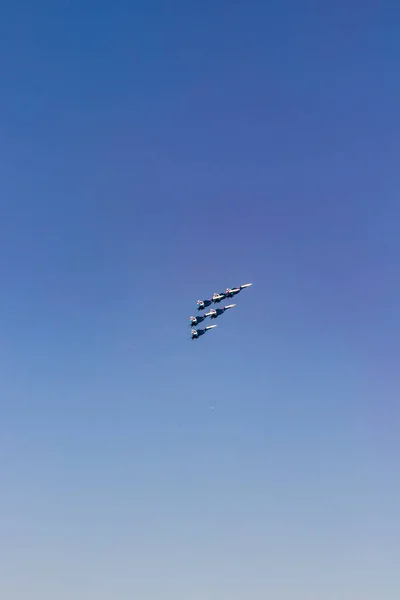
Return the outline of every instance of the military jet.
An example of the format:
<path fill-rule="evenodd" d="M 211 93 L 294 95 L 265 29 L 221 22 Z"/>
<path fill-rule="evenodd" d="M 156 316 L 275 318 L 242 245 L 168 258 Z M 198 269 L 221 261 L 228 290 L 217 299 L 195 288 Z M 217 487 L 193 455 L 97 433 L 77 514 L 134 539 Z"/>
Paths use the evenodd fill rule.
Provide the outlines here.
<path fill-rule="evenodd" d="M 224 293 L 214 293 L 211 300 L 199 300 L 197 303 L 197 309 L 200 311 L 209 306 L 213 303 L 218 303 L 227 298 L 231 298 L 235 295 L 239 293 L 243 289 L 252 286 L 253 283 L 245 284 L 235 288 L 227 288 Z"/>
<path fill-rule="evenodd" d="M 214 303 L 218 303 L 227 298 L 231 298 L 235 295 L 237 294 L 243 289 L 251 286 L 253 284 L 249 283 L 251 284 L 245 284 L 235 288 L 227 288 L 225 292 L 223 293 L 214 293 L 212 297 L 212 302 Z"/>
<path fill-rule="evenodd" d="M 227 288 L 225 292 L 225 297 L 227 298 L 231 298 L 235 295 L 239 293 L 241 290 L 246 288 L 252 286 L 252 283 L 248 283 L 250 284 L 245 284 L 235 288 Z"/>
<path fill-rule="evenodd" d="M 197 310 L 200 311 L 206 308 L 212 304 L 212 300 L 198 300 L 197 303 Z"/>
<path fill-rule="evenodd" d="M 204 317 L 208 317 L 208 316 L 212 319 L 214 319 L 221 315 L 228 309 L 232 308 L 237 305 L 235 304 L 230 304 L 232 305 L 228 305 L 220 309 L 210 309 L 210 311 L 204 315 L 206 316 Z"/>
<path fill-rule="evenodd" d="M 196 339 L 203 335 L 204 334 L 210 329 L 217 327 L 217 325 L 210 325 L 212 326 L 208 326 L 203 329 L 197 329 L 199 330 L 193 329 L 191 331 L 191 340 Z"/>
<path fill-rule="evenodd" d="M 190 324 L 192 327 L 202 322 L 207 318 L 208 314 L 204 314 L 206 315 L 192 316 L 190 318 Z"/>
<path fill-rule="evenodd" d="M 227 297 L 226 293 L 214 293 L 212 297 L 212 302 L 214 303 L 218 303 L 225 299 Z"/>

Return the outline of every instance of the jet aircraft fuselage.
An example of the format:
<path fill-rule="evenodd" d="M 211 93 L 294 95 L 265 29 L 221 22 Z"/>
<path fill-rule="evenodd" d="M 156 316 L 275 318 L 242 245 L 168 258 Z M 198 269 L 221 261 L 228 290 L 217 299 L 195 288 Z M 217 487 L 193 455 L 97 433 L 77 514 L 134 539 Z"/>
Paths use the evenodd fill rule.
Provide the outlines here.
<path fill-rule="evenodd" d="M 207 331 L 216 327 L 218 326 L 216 325 L 211 325 L 207 327 L 206 327 L 203 329 L 197 329 L 199 330 L 193 329 L 191 331 L 191 339 L 197 339 L 201 336 L 205 334 Z"/>

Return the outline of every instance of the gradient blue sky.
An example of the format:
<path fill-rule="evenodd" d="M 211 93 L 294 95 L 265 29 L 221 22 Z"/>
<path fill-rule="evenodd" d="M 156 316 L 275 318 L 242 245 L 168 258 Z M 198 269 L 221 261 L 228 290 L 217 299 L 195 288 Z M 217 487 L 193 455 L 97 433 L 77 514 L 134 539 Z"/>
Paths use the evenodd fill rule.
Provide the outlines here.
<path fill-rule="evenodd" d="M 395 3 L 342 1 L 136 2 L 47 1 L 2 3 L 0 27 L 0 274 L 1 278 L 0 415 L 0 597 L 9 600 L 179 600 L 398 600 L 400 594 L 399 292 L 400 9 Z M 219 327 L 197 342 L 190 342 L 188 320 L 200 298 L 250 280 L 255 285 L 237 297 L 237 307 L 220 319 Z"/>

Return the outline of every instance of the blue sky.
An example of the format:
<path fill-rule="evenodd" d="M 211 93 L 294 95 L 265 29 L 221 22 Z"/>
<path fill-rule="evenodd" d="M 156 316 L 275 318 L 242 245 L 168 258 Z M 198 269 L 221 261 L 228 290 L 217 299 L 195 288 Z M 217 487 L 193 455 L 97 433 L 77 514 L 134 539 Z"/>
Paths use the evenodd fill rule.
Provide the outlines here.
<path fill-rule="evenodd" d="M 319 2 L 116 2 L 44 2 L 3 4 L 0 28 L 0 274 L 1 278 L 0 411 L 0 596 L 12 600 L 154 599 L 219 600 L 397 600 L 400 592 L 399 369 L 399 200 L 400 12 L 393 3 Z M 200 298 L 249 281 L 254 286 L 237 297 L 237 307 L 220 318 L 218 328 L 196 342 L 190 342 L 188 320 Z"/>

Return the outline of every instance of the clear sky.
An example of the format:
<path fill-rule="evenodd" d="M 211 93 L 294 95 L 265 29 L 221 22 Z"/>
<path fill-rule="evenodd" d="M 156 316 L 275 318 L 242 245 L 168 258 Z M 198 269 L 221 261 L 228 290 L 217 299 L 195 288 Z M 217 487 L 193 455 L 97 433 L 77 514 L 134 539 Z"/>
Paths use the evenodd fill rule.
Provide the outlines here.
<path fill-rule="evenodd" d="M 294 600 L 397 600 L 400 596 L 400 415 L 399 270 L 400 8 L 393 2 L 317 1 L 109 2 L 28 0 L 2 3 L 0 27 L 0 312 L 0 597 L 9 600 Z M 189 322 L 199 299 L 249 281 L 254 286 L 237 296 L 237 307 L 220 318 L 218 328 L 192 343 Z"/>

